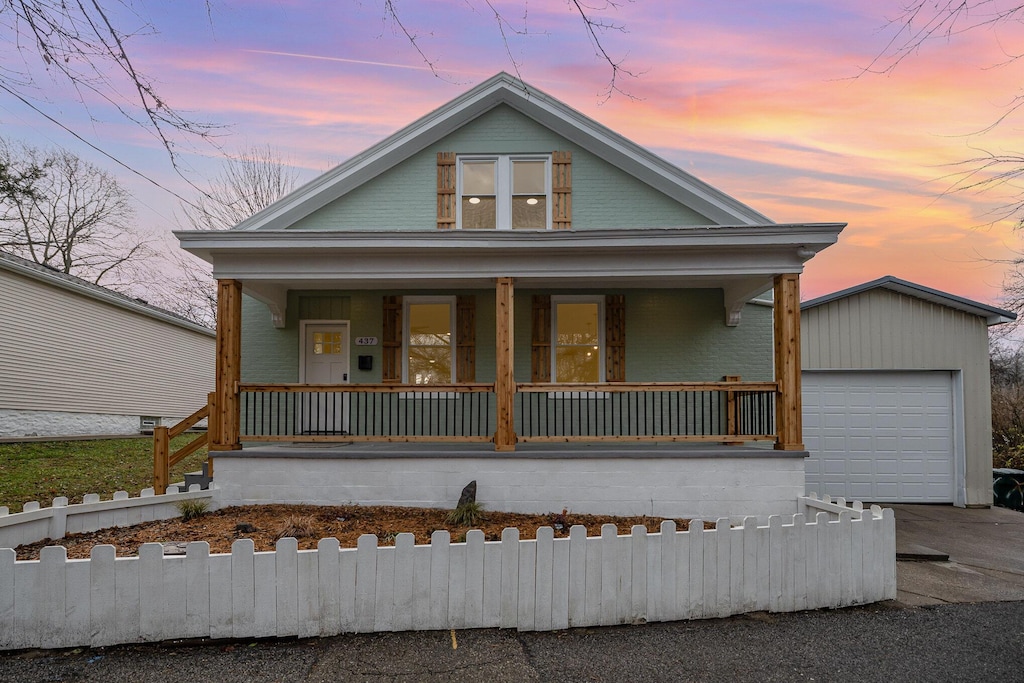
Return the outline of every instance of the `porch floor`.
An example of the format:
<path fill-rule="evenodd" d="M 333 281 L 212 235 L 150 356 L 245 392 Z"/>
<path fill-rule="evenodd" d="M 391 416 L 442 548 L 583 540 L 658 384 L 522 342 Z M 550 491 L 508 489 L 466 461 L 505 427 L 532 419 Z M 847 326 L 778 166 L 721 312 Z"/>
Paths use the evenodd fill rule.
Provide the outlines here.
<path fill-rule="evenodd" d="M 803 458 L 808 455 L 807 451 L 780 451 L 764 446 L 727 445 L 696 443 L 522 443 L 517 445 L 515 451 L 495 451 L 492 443 L 379 443 L 351 442 L 329 443 L 289 442 L 272 444 L 244 443 L 242 450 L 210 452 L 213 458 L 303 458 L 344 459 L 459 459 L 482 458 L 539 459 L 674 459 L 697 458 L 764 458 L 765 456 Z"/>

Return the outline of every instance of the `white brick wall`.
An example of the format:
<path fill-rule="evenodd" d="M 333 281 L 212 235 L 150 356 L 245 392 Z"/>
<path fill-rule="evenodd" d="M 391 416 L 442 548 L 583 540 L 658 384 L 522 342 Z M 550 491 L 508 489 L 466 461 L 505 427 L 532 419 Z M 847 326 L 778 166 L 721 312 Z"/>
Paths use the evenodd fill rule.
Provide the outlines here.
<path fill-rule="evenodd" d="M 20 410 L 0 409 L 0 438 L 81 436 L 100 435 L 140 435 L 141 415 L 126 415 L 37 410 Z M 162 425 L 173 426 L 186 416 L 158 416 Z"/>

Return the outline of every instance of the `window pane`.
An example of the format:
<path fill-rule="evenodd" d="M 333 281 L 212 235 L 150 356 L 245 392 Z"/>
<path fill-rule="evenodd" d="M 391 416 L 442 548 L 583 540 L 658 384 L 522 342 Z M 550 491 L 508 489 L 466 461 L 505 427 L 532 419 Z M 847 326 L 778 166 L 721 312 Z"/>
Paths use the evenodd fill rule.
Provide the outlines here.
<path fill-rule="evenodd" d="M 450 345 L 450 305 L 446 303 L 436 304 L 410 304 L 409 312 L 410 345 L 421 346 Z"/>
<path fill-rule="evenodd" d="M 464 196 L 477 194 L 490 195 L 495 195 L 495 162 L 491 161 L 483 162 L 466 162 L 462 164 L 463 177 L 462 192 Z"/>
<path fill-rule="evenodd" d="M 599 309 L 597 302 L 581 302 L 579 303 L 557 303 L 555 311 L 556 320 L 555 349 L 555 382 L 600 382 Z"/>
<path fill-rule="evenodd" d="M 410 347 L 409 354 L 408 372 L 409 382 L 413 384 L 447 384 L 451 382 L 451 347 L 431 346 L 423 347 Z"/>
<path fill-rule="evenodd" d="M 423 304 L 410 304 L 408 308 L 409 322 L 408 357 L 408 382 L 415 384 L 427 384 L 448 383 L 452 382 L 451 317 L 451 306 L 447 303 L 425 303 Z"/>
<path fill-rule="evenodd" d="M 545 177 L 546 173 L 546 162 L 540 161 L 512 161 L 513 177 L 513 194 L 546 194 L 546 189 Z"/>
<path fill-rule="evenodd" d="M 557 346 L 585 344 L 589 345 L 597 345 L 599 340 L 598 331 L 598 305 L 594 303 L 558 303 L 556 313 L 557 324 L 556 341 Z"/>
<path fill-rule="evenodd" d="M 556 382 L 581 382 L 596 383 L 600 381 L 599 374 L 599 361 L 598 352 L 593 346 L 571 346 L 567 347 L 558 347 L 556 357 Z"/>
<path fill-rule="evenodd" d="M 512 198 L 512 229 L 527 229 L 536 228 L 543 229 L 547 227 L 546 196 L 517 196 Z"/>
<path fill-rule="evenodd" d="M 494 197 L 462 197 L 462 229 L 496 229 L 496 202 Z"/>

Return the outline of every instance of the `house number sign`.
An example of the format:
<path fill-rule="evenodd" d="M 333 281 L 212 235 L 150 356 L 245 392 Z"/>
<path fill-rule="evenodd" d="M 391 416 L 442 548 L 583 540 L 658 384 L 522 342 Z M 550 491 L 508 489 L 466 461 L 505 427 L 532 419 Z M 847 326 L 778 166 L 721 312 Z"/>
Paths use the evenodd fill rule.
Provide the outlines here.
<path fill-rule="evenodd" d="M 378 337 L 357 337 L 355 341 L 357 346 L 376 346 L 378 343 Z"/>

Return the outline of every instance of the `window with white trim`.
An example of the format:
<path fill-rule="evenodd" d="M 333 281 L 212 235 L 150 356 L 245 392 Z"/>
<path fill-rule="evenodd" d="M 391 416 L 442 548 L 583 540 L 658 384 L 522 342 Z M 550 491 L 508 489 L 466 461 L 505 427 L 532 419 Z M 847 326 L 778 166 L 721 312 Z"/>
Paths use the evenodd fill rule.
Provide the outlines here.
<path fill-rule="evenodd" d="M 403 364 L 404 382 L 411 384 L 449 384 L 455 382 L 455 297 L 404 297 Z"/>
<path fill-rule="evenodd" d="M 559 383 L 573 383 L 577 382 L 594 383 L 603 382 L 605 377 L 604 360 L 604 298 L 588 296 L 553 296 L 551 300 L 552 316 L 552 381 Z"/>
<path fill-rule="evenodd" d="M 463 229 L 551 229 L 551 155 L 463 155 L 458 157 L 457 192 L 457 227 Z"/>

